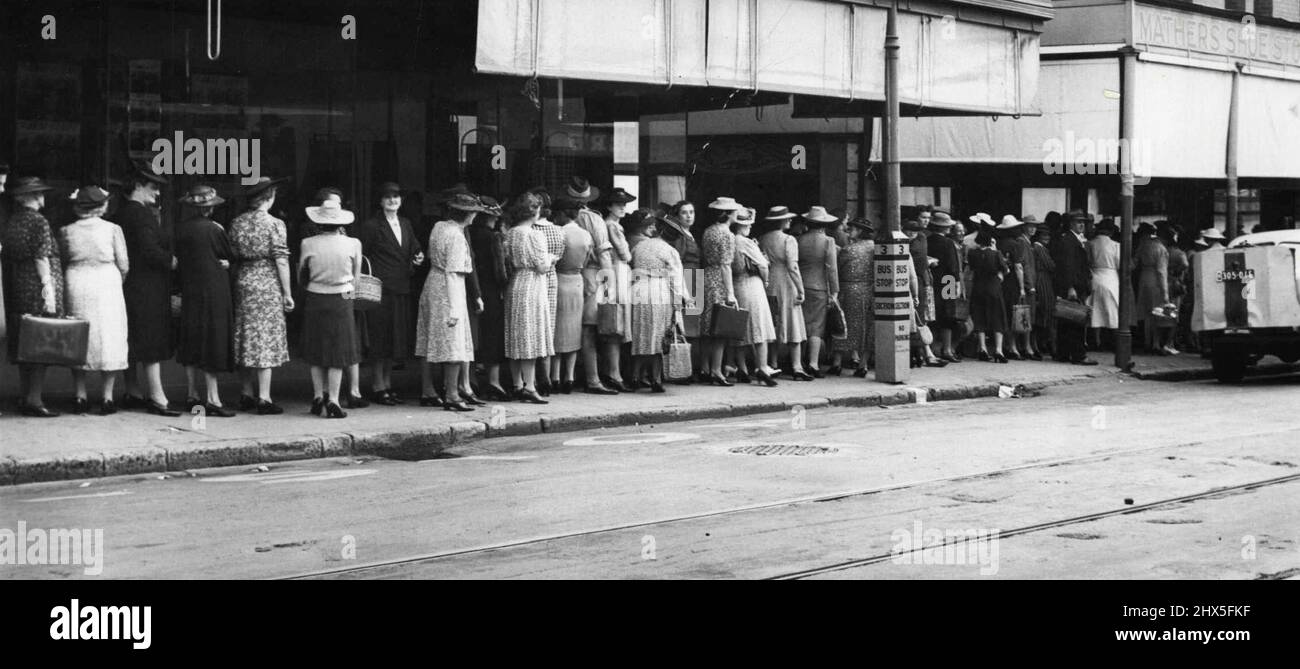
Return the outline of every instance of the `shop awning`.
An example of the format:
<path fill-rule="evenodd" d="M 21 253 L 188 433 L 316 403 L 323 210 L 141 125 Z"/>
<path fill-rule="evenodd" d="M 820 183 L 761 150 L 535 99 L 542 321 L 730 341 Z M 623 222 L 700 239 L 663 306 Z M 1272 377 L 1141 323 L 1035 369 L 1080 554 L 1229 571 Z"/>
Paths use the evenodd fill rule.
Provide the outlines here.
<path fill-rule="evenodd" d="M 668 85 L 706 86 L 852 99 L 884 100 L 883 55 L 885 8 L 834 0 L 480 0 L 476 65 L 480 72 L 531 77 L 570 78 Z M 901 100 L 907 104 L 988 114 L 1032 114 L 1037 85 L 1039 22 L 1022 18 L 997 25 L 903 12 L 899 15 Z M 1051 12 L 1034 3 L 1002 3 L 1019 6 L 1025 13 Z"/>
<path fill-rule="evenodd" d="M 1238 128 L 1238 172 L 1240 177 L 1300 178 L 1300 82 L 1255 76 L 1243 75 L 1239 83 Z"/>
<path fill-rule="evenodd" d="M 1136 120 L 1134 136 L 1135 156 L 1146 154 L 1151 176 L 1177 178 L 1226 178 L 1226 144 L 1231 87 L 1231 75 L 1227 72 L 1148 62 L 1138 62 L 1135 88 Z"/>

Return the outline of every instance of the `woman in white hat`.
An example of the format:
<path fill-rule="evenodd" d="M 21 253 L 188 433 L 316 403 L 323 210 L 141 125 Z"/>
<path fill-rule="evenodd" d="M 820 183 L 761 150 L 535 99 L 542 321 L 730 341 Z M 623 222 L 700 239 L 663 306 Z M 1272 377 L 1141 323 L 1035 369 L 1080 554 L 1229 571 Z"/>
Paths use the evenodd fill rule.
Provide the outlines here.
<path fill-rule="evenodd" d="M 798 381 L 811 381 L 812 377 L 805 373 L 802 362 L 802 349 L 807 337 L 801 306 L 805 298 L 803 282 L 799 266 L 798 244 L 795 238 L 786 232 L 797 215 L 784 206 L 775 206 L 770 208 L 764 219 L 764 229 L 759 238 L 760 248 L 771 262 L 767 293 L 774 306 L 773 318 L 777 342 L 770 348 L 768 364 L 772 367 L 778 367 L 782 345 L 789 349 L 792 377 Z"/>
<path fill-rule="evenodd" d="M 749 379 L 745 348 L 753 348 L 755 377 L 770 387 L 776 386 L 776 370 L 768 366 L 768 345 L 776 340 L 776 333 L 774 328 L 765 286 L 769 278 L 769 263 L 757 243 L 750 236 L 756 215 L 753 209 L 746 208 L 738 212 L 731 225 L 736 239 L 736 253 L 733 265 L 733 284 L 739 307 L 749 312 L 745 336 L 736 342 L 733 349 L 738 382 L 747 383 Z"/>
<path fill-rule="evenodd" d="M 838 301 L 839 286 L 838 273 L 838 248 L 835 243 L 825 232 L 825 227 L 839 219 L 829 214 L 824 207 L 814 206 L 802 216 L 808 230 L 798 238 L 799 263 L 804 285 L 805 298 L 802 308 L 808 340 L 808 370 L 814 378 L 823 378 L 824 374 L 820 370 L 820 359 L 826 331 L 826 318 L 830 303 Z"/>
<path fill-rule="evenodd" d="M 715 307 L 721 305 L 735 306 L 737 302 L 733 281 L 732 266 L 736 256 L 735 237 L 728 226 L 742 206 L 731 197 L 720 197 L 708 205 L 714 216 L 714 223 L 704 231 L 701 253 L 705 278 L 703 309 L 701 316 L 701 332 L 706 341 L 705 365 L 709 383 L 720 386 L 732 386 L 723 373 L 722 366 L 727 340 L 712 336 L 712 320 Z"/>
<path fill-rule="evenodd" d="M 312 413 L 330 418 L 343 418 L 347 415 L 338 403 L 343 369 L 359 362 L 360 358 L 354 314 L 354 291 L 361 272 L 362 248 L 360 241 L 346 235 L 346 228 L 354 222 L 354 215 L 335 201 L 327 200 L 319 206 L 306 208 L 307 217 L 317 226 L 318 233 L 302 241 L 298 272 L 305 286 L 302 350 L 304 359 L 310 364 L 313 389 Z"/>

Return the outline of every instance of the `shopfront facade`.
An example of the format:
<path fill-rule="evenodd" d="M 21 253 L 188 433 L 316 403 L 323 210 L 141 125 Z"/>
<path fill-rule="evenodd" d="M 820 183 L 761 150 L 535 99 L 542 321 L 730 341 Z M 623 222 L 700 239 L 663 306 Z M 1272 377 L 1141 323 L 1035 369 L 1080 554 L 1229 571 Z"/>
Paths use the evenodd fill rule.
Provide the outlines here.
<path fill-rule="evenodd" d="M 1190 232 L 1210 226 L 1226 227 L 1228 171 L 1234 166 L 1238 180 L 1239 229 L 1287 227 L 1300 208 L 1300 0 L 1265 3 L 1214 3 L 1065 0 L 1056 3 L 1057 14 L 1044 31 L 1037 104 L 1043 116 L 1017 119 L 913 119 L 902 130 L 905 183 L 954 185 L 959 208 L 987 210 L 1001 206 L 1042 217 L 1046 211 L 1080 207 L 1104 215 L 1120 215 L 1119 155 L 1130 150 L 1135 172 L 1135 220 L 1175 220 Z M 1131 138 L 1121 135 L 1121 114 L 1125 96 L 1134 107 L 1135 125 Z M 1131 49 L 1135 60 L 1132 80 L 1124 80 L 1123 54 Z"/>

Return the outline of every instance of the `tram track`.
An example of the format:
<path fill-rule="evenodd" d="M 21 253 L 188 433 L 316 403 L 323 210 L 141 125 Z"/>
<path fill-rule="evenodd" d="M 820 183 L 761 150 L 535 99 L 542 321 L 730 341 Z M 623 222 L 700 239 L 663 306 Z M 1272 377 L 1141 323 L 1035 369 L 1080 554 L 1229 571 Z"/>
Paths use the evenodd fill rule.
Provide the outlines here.
<path fill-rule="evenodd" d="M 1159 451 L 1191 448 L 1216 441 L 1212 439 L 1158 445 L 1035 462 L 1001 468 L 855 490 L 790 498 L 729 508 L 517 539 L 460 549 L 426 553 L 330 569 L 317 570 L 273 578 L 277 580 L 294 580 L 354 576 L 406 566 L 415 566 L 499 551 L 596 536 L 645 527 L 661 526 L 791 506 L 831 502 L 853 498 L 907 490 L 940 483 L 971 481 L 1014 473 L 1141 455 Z M 1010 536 L 1135 512 L 1177 503 L 1185 498 L 1175 497 L 1134 506 L 1027 526 L 1003 532 L 1000 536 Z M 823 567 L 793 572 L 771 578 L 805 578 L 812 575 L 883 562 L 895 556 L 891 554 L 870 556 Z M 1299 474 L 1209 490 L 1184 497 L 1191 501 L 1229 492 L 1289 482 L 1300 478 Z M 1300 432 L 1300 428 L 1286 428 L 1232 436 L 1233 439 L 1268 437 Z"/>

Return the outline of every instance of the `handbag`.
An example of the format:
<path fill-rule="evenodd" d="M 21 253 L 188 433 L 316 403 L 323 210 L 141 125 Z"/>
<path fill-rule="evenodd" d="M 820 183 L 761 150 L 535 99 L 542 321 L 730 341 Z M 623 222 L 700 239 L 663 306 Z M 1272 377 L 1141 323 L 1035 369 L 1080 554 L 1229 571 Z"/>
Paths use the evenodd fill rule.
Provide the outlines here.
<path fill-rule="evenodd" d="M 925 286 L 926 299 L 925 322 L 929 323 L 938 320 L 936 311 L 935 294 L 932 283 Z"/>
<path fill-rule="evenodd" d="M 721 304 L 715 304 L 712 308 L 712 319 L 709 325 L 709 332 L 711 337 L 723 339 L 741 339 L 746 335 L 749 317 L 749 310 L 742 309 Z"/>
<path fill-rule="evenodd" d="M 83 319 L 43 317 L 24 314 L 21 318 L 19 330 L 17 359 L 20 363 L 77 367 L 86 364 L 88 346 L 89 322 Z"/>
<path fill-rule="evenodd" d="M 1032 331 L 1032 316 L 1030 308 L 1023 300 L 1012 306 L 1011 331 L 1014 333 L 1027 333 Z"/>
<path fill-rule="evenodd" d="M 689 379 L 693 372 L 691 353 L 691 348 L 680 326 L 675 321 L 666 334 L 664 345 L 664 377 L 670 381 L 677 381 Z"/>
<path fill-rule="evenodd" d="M 624 334 L 624 313 L 623 305 L 617 303 L 610 302 L 597 304 L 597 325 L 598 335 L 617 336 Z"/>
<path fill-rule="evenodd" d="M 1088 306 L 1066 298 L 1057 297 L 1055 302 L 1053 314 L 1055 318 L 1078 324 L 1083 324 L 1088 321 L 1090 314 L 1090 310 Z"/>
<path fill-rule="evenodd" d="M 383 285 L 381 280 L 366 271 L 371 263 L 363 254 L 363 267 L 362 272 L 359 276 L 354 291 L 354 311 L 366 311 L 379 306 L 382 302 Z"/>
<path fill-rule="evenodd" d="M 847 323 L 843 309 L 837 301 L 829 301 L 827 307 L 826 325 L 828 337 L 840 339 L 847 337 Z"/>

